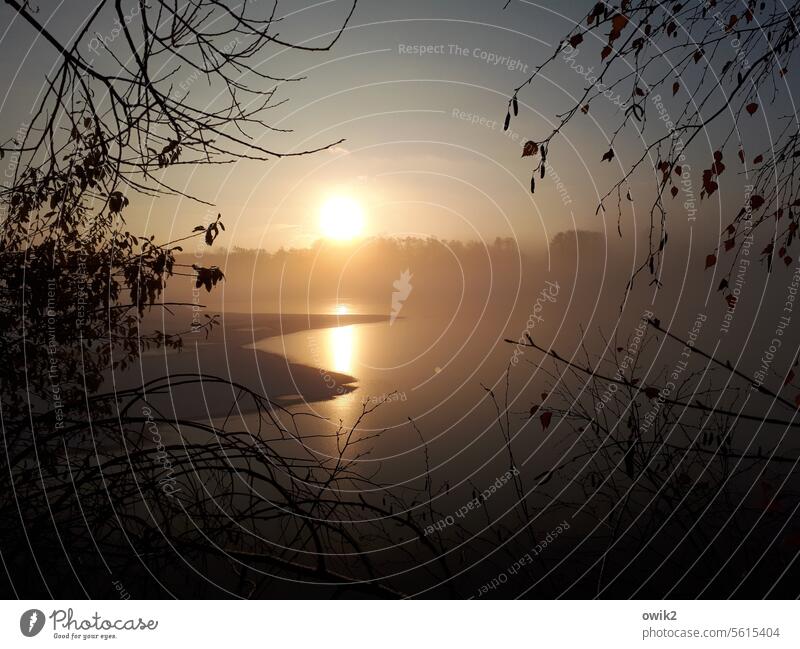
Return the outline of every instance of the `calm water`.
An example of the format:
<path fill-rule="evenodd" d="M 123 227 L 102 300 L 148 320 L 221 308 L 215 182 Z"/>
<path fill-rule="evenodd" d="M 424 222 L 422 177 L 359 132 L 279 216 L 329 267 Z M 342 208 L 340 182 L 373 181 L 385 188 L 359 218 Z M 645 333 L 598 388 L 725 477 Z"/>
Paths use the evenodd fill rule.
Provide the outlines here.
<path fill-rule="evenodd" d="M 408 419 L 412 418 L 428 446 L 432 471 L 439 479 L 456 485 L 467 480 L 489 479 L 508 470 L 508 460 L 494 405 L 483 386 L 493 389 L 501 403 L 505 398 L 506 373 L 514 348 L 503 341 L 504 337 L 518 338 L 528 315 L 484 310 L 450 317 L 411 316 L 390 322 L 340 326 L 263 339 L 255 343 L 259 350 L 280 354 L 290 361 L 356 376 L 357 389 L 332 400 L 302 405 L 293 410 L 314 413 L 327 421 L 304 420 L 304 425 L 331 433 L 342 423 L 348 427 L 357 420 L 365 406 L 381 405 L 356 427 L 361 438 L 383 431 L 378 439 L 370 439 L 371 456 L 363 462 L 380 464 L 383 477 L 395 481 L 414 481 L 424 468 L 424 445 Z M 515 444 L 519 451 L 519 462 L 538 449 L 540 458 L 532 460 L 537 466 L 543 462 L 540 431 L 520 430 L 533 395 L 540 393 L 544 379 L 522 364 L 512 371 L 509 404 L 512 434 L 518 432 Z"/>

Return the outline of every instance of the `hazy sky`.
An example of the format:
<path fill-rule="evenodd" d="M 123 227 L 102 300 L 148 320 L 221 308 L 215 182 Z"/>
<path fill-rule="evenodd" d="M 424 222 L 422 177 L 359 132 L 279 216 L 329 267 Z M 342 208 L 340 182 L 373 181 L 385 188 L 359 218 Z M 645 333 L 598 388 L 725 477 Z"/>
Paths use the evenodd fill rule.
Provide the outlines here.
<path fill-rule="evenodd" d="M 228 227 L 221 244 L 268 248 L 306 245 L 319 236 L 319 209 L 330 195 L 344 195 L 362 204 L 366 217 L 365 235 L 430 235 L 447 238 L 516 237 L 523 245 L 546 241 L 559 231 L 576 227 L 601 231 L 616 231 L 616 216 L 607 223 L 595 213 L 598 198 L 620 171 L 618 166 L 597 164 L 608 139 L 609 116 L 619 109 L 610 102 L 595 102 L 591 114 L 577 121 L 551 151 L 549 161 L 555 176 L 539 183 L 535 196 L 529 192 L 530 166 L 520 159 L 521 142 L 546 136 L 555 114 L 570 106 L 571 97 L 587 83 L 563 61 L 521 97 L 521 113 L 506 134 L 502 128 L 509 92 L 552 52 L 559 40 L 585 15 L 592 2 L 514 2 L 504 11 L 505 0 L 409 1 L 367 0 L 360 2 L 349 28 L 332 52 L 314 55 L 276 49 L 265 55 L 259 69 L 282 75 L 306 75 L 308 80 L 280 88 L 281 97 L 291 100 L 274 112 L 274 126 L 294 129 L 293 134 L 252 133 L 264 146 L 287 151 L 312 147 L 344 137 L 346 142 L 330 152 L 272 163 L 243 162 L 226 168 L 210 167 L 191 172 L 174 171 L 170 178 L 173 184 L 216 203 Z M 0 10 L 5 52 L 21 52 L 0 62 L 0 77 L 8 91 L 2 98 L 3 136 L 11 136 L 26 114 L 57 54 L 3 4 Z M 286 17 L 279 30 L 282 37 L 300 40 L 323 37 L 340 23 L 351 3 L 343 0 L 319 2 L 280 2 L 279 14 Z M 208 208 L 185 200 L 133 198 L 134 227 L 149 232 L 179 234 L 205 218 Z M 89 8 L 89 3 L 42 3 L 41 15 L 51 16 L 51 29 L 67 36 Z M 597 64 L 597 53 L 587 45 L 586 59 Z M 208 90 L 199 83 L 191 88 L 201 99 Z"/>

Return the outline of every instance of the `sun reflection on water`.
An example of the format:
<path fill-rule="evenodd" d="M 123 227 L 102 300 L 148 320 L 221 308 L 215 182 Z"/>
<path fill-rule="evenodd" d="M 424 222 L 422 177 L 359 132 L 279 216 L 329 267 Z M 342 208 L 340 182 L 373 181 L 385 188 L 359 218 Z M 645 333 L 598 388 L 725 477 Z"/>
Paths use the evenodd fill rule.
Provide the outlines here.
<path fill-rule="evenodd" d="M 354 370 L 354 360 L 357 334 L 353 325 L 347 325 L 333 328 L 329 330 L 329 350 L 330 350 L 332 370 L 338 372 L 348 374 L 352 374 Z"/>

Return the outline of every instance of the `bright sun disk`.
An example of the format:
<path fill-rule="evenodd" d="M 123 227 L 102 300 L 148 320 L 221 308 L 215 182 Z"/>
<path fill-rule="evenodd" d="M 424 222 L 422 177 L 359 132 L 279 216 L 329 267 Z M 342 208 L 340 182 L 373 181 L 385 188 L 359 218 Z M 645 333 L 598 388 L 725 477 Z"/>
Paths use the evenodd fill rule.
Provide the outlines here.
<path fill-rule="evenodd" d="M 342 196 L 334 196 L 326 201 L 322 206 L 320 213 L 320 228 L 322 235 L 327 238 L 342 241 L 355 238 L 362 232 L 364 225 L 364 215 L 363 210 L 358 202 L 350 197 Z"/>

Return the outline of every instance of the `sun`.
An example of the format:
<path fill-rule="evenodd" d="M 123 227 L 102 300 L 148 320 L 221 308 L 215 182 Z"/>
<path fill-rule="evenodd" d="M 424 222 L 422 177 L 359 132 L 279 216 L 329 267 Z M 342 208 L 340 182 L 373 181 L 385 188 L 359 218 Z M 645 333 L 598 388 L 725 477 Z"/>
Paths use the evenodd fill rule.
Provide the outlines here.
<path fill-rule="evenodd" d="M 352 239 L 360 235 L 364 226 L 364 213 L 360 204 L 352 198 L 345 196 L 335 196 L 328 199 L 322 206 L 320 212 L 320 230 L 323 236 L 329 239 L 344 241 Z"/>

